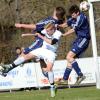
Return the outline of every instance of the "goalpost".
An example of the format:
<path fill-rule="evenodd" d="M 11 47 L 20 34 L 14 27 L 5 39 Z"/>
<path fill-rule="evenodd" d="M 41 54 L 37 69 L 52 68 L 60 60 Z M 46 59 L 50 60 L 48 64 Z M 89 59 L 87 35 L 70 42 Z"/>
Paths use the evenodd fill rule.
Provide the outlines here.
<path fill-rule="evenodd" d="M 95 2 L 99 2 L 100 0 L 88 0 L 88 1 L 90 5 L 89 14 L 90 24 L 91 38 L 92 44 L 93 56 L 94 60 L 94 64 L 96 68 L 96 88 L 99 89 L 100 89 L 100 71 L 98 58 L 97 51 L 96 37 L 95 26 L 96 25 L 92 23 L 94 23 L 94 17 L 93 8 L 93 4 L 91 3 Z"/>

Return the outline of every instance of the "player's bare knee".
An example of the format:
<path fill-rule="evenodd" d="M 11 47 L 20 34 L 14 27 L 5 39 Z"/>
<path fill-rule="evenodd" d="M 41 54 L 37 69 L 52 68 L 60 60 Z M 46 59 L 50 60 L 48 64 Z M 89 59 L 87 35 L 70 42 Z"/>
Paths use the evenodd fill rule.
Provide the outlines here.
<path fill-rule="evenodd" d="M 24 55 L 24 58 L 27 60 L 29 60 L 35 57 L 35 56 L 31 54 L 26 54 L 28 55 Z"/>
<path fill-rule="evenodd" d="M 72 68 L 72 66 L 70 62 L 67 63 L 67 68 L 73 69 Z"/>
<path fill-rule="evenodd" d="M 53 71 L 52 70 L 52 68 L 50 67 L 48 67 L 46 68 L 47 72 Z"/>
<path fill-rule="evenodd" d="M 70 55 L 67 55 L 66 58 L 68 62 L 70 62 L 72 58 Z"/>

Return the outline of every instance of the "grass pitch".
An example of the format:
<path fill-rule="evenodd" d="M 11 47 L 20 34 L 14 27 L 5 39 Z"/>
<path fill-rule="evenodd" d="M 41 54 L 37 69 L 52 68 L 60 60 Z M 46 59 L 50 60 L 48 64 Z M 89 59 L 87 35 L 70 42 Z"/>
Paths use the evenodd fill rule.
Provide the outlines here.
<path fill-rule="evenodd" d="M 100 90 L 98 89 L 95 88 L 97 87 L 83 87 L 79 88 L 70 88 L 62 89 L 58 89 L 56 96 L 57 97 L 51 98 L 50 95 L 50 91 L 48 89 L 44 90 L 45 89 L 37 90 L 33 90 L 28 92 L 24 91 L 10 92 L 12 93 L 6 92 L 0 93 L 0 100 L 100 100 Z"/>

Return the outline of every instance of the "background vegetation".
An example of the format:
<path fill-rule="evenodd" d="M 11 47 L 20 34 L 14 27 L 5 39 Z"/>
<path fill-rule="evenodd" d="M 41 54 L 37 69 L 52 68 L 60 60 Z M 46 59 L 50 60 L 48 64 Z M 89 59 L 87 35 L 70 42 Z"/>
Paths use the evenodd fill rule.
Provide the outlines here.
<path fill-rule="evenodd" d="M 44 18 L 51 15 L 54 8 L 54 7 L 59 6 L 63 6 L 66 10 L 66 12 L 68 12 L 68 8 L 73 4 L 75 3 L 75 4 L 79 5 L 79 0 L 0 0 L 0 62 L 5 63 L 11 63 L 12 60 L 15 59 L 15 48 L 16 46 L 27 47 L 34 39 L 31 37 L 25 38 L 21 38 L 21 34 L 25 32 L 31 32 L 31 30 L 19 29 L 15 28 L 14 25 L 16 22 L 25 23 L 35 23 Z M 58 52 L 59 52 L 58 55 L 57 59 L 65 59 L 66 54 L 69 49 L 70 49 L 71 39 L 72 39 L 75 37 L 71 35 L 71 36 L 64 38 L 62 38 L 61 45 Z M 95 19 L 96 19 L 100 18 L 100 3 L 95 3 L 94 6 L 95 12 L 96 14 Z M 100 48 L 100 41 L 99 43 L 100 35 L 100 31 L 99 33 L 100 25 L 99 21 L 96 22 L 97 37 L 98 47 L 98 52 Z M 85 54 L 85 56 L 89 57 L 92 56 L 91 43 L 88 49 Z M 98 53 L 99 54 L 100 56 L 100 53 Z"/>

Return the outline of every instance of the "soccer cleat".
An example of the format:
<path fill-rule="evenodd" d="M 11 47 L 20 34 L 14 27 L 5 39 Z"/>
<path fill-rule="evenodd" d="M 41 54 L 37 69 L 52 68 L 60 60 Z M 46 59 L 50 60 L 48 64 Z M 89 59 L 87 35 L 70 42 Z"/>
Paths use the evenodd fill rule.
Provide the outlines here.
<path fill-rule="evenodd" d="M 0 75 L 6 77 L 7 75 L 8 74 L 2 71 L 0 71 Z"/>
<path fill-rule="evenodd" d="M 78 76 L 76 81 L 75 84 L 78 85 L 85 79 L 86 79 L 86 76 Z"/>
<path fill-rule="evenodd" d="M 55 97 L 57 90 L 56 86 L 54 85 L 53 85 L 50 87 L 51 97 Z"/>
<path fill-rule="evenodd" d="M 0 75 L 4 76 L 5 77 L 6 77 L 8 72 L 10 71 L 11 67 L 10 65 L 2 65 L 2 69 L 0 71 Z"/>
<path fill-rule="evenodd" d="M 2 66 L 4 69 L 9 70 L 9 68 L 13 67 L 9 64 L 6 65 L 2 65 Z"/>
<path fill-rule="evenodd" d="M 4 70 L 5 69 L 1 66 L 3 65 L 0 65 L 0 71 Z"/>
<path fill-rule="evenodd" d="M 59 80 L 55 82 L 55 84 L 60 85 L 68 85 L 68 80 L 60 79 Z"/>

